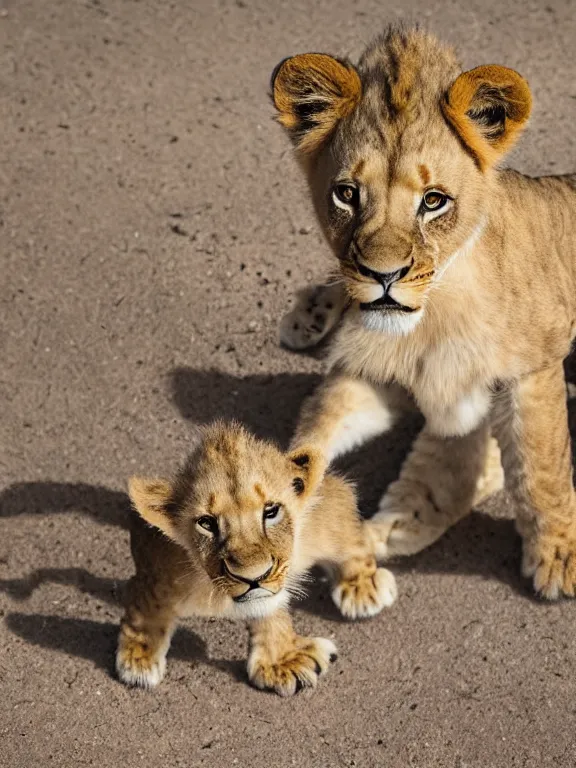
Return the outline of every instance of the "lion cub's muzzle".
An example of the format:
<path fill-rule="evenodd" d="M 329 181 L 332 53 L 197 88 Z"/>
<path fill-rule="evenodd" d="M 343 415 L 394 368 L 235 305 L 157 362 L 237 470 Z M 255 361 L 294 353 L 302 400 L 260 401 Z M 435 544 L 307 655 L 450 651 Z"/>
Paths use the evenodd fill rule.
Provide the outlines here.
<path fill-rule="evenodd" d="M 226 561 L 222 561 L 222 567 L 223 575 L 227 576 L 235 586 L 235 591 L 241 588 L 244 590 L 237 594 L 233 595 L 233 600 L 240 603 L 262 598 L 273 596 L 278 591 L 272 583 L 266 583 L 275 569 L 275 563 L 273 562 L 266 571 L 256 576 L 246 576 L 236 572 L 230 568 Z"/>
<path fill-rule="evenodd" d="M 363 276 L 372 279 L 382 287 L 382 295 L 370 301 L 361 301 L 360 306 L 361 310 L 366 311 L 391 309 L 406 312 L 411 312 L 416 309 L 405 305 L 393 298 L 390 291 L 393 286 L 404 278 L 410 271 L 412 264 L 396 270 L 392 272 L 378 272 L 358 262 L 356 266 L 359 273 Z"/>

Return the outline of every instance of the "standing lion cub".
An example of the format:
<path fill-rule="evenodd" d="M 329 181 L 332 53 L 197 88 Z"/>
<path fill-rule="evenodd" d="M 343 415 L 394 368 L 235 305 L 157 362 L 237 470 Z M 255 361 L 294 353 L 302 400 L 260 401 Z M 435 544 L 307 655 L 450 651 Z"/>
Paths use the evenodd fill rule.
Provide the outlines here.
<path fill-rule="evenodd" d="M 118 674 L 125 683 L 149 688 L 158 684 L 164 675 L 166 656 L 178 618 L 196 615 L 247 620 L 250 636 L 248 675 L 252 684 L 288 697 L 304 687 L 313 686 L 335 658 L 336 648 L 329 639 L 298 636 L 294 630 L 288 608 L 290 597 L 301 593 L 303 576 L 317 563 L 328 571 L 332 580 L 332 598 L 344 616 L 351 619 L 373 616 L 396 599 L 395 577 L 387 569 L 377 568 L 370 530 L 357 514 L 355 495 L 350 485 L 339 477 L 324 473 L 325 465 L 318 451 L 300 448 L 285 455 L 271 444 L 255 438 L 238 424 L 217 423 L 206 429 L 201 443 L 173 482 L 132 478 L 128 487 L 135 511 L 131 535 L 131 548 L 137 571 L 128 586 L 125 614 L 121 625 L 116 662 Z"/>
<path fill-rule="evenodd" d="M 426 419 L 397 480 L 389 486 L 374 520 L 388 555 L 421 551 L 469 512 L 478 493 L 491 489 L 482 476 L 503 477 L 517 509 L 517 526 L 523 540 L 523 571 L 543 598 L 576 597 L 576 504 L 563 363 L 576 339 L 576 175 L 532 178 L 500 166 L 529 120 L 532 103 L 530 87 L 521 74 L 494 63 L 463 71 L 452 49 L 424 31 L 392 27 L 368 46 L 357 64 L 321 53 L 298 54 L 282 61 L 272 75 L 272 95 L 278 119 L 287 132 L 307 179 L 318 220 L 337 261 L 341 283 L 303 293 L 296 311 L 282 322 L 282 339 L 290 346 L 302 348 L 319 341 L 349 305 L 331 348 L 331 374 L 305 407 L 295 440 L 314 446 L 330 459 L 391 428 L 399 414 L 398 388 Z"/>

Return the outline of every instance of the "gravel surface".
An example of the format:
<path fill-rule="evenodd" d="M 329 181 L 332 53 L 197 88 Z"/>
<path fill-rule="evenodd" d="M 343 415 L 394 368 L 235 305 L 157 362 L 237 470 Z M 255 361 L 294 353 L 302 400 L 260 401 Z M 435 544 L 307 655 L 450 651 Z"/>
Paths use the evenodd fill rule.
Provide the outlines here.
<path fill-rule="evenodd" d="M 131 572 L 124 491 L 129 474 L 167 472 L 186 454 L 197 425 L 220 415 L 241 417 L 259 433 L 287 443 L 302 399 L 316 384 L 323 370 L 322 358 L 291 354 L 277 346 L 277 323 L 295 289 L 322 277 L 329 261 L 302 182 L 280 130 L 273 122 L 267 94 L 269 72 L 284 55 L 311 49 L 356 55 L 375 32 L 392 20 L 418 21 L 459 46 L 465 66 L 496 62 L 516 68 L 530 80 L 536 97 L 531 127 L 511 161 L 527 173 L 575 170 L 576 16 L 572 0 L 403 0 L 292 0 L 0 0 L 0 226 L 1 387 L 0 452 L 0 765 L 14 768 L 155 766 L 359 768 L 572 768 L 576 763 L 575 604 L 537 602 L 519 576 L 519 546 L 504 498 L 495 498 L 426 553 L 395 565 L 401 595 L 395 607 L 368 623 L 340 622 L 321 583 L 295 613 L 300 631 L 335 638 L 341 657 L 316 691 L 285 700 L 250 689 L 244 676 L 245 628 L 223 621 L 191 621 L 176 635 L 166 678 L 154 694 L 128 690 L 111 673 L 122 585 Z M 399 466 L 418 425 L 410 421 L 345 461 L 360 485 L 364 509 L 369 513 Z"/>

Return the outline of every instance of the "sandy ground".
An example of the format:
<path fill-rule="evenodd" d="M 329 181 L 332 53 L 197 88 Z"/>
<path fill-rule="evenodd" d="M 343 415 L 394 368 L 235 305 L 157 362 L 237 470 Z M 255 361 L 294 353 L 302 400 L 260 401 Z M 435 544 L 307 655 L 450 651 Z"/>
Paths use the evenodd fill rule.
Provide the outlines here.
<path fill-rule="evenodd" d="M 528 173 L 575 169 L 576 14 L 572 0 L 403 0 L 292 0 L 0 0 L 0 334 L 1 338 L 0 499 L 0 765 L 15 768 L 39 766 L 230 766 L 527 768 L 576 764 L 575 604 L 539 604 L 518 575 L 519 548 L 503 497 L 465 521 L 430 551 L 395 566 L 401 596 L 394 608 L 369 623 L 341 623 L 320 584 L 296 614 L 300 631 L 335 638 L 341 657 L 319 689 L 286 701 L 248 688 L 243 669 L 247 641 L 243 627 L 226 622 L 192 621 L 176 635 L 166 681 L 153 694 L 127 690 L 111 674 L 122 584 L 131 573 L 126 524 L 126 477 L 133 472 L 161 473 L 174 467 L 187 450 L 196 425 L 220 415 L 240 417 L 263 435 L 287 442 L 302 399 L 320 378 L 323 360 L 289 354 L 276 345 L 277 322 L 295 288 L 321 277 L 329 261 L 303 187 L 267 100 L 268 75 L 279 58 L 296 51 L 317 50 L 356 54 L 375 31 L 391 20 L 419 21 L 459 45 L 465 66 L 496 61 L 517 68 L 531 80 L 537 102 L 531 128 L 512 161 Z M 346 465 L 359 483 L 367 512 L 396 473 L 417 425 L 410 423 L 351 458 Z"/>

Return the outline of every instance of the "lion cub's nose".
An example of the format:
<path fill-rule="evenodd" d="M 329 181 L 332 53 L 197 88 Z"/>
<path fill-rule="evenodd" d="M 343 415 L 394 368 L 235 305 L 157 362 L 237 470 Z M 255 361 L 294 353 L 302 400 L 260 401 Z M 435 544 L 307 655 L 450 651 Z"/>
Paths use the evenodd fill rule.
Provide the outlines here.
<path fill-rule="evenodd" d="M 225 567 L 228 574 L 239 581 L 247 583 L 262 582 L 269 576 L 273 568 L 273 561 L 270 557 L 267 563 L 260 562 L 256 564 L 245 564 L 234 557 L 228 556 L 224 562 Z"/>
<path fill-rule="evenodd" d="M 359 262 L 358 263 L 358 270 L 363 276 L 372 278 L 377 282 L 381 284 L 385 292 L 390 288 L 393 283 L 399 281 L 408 274 L 412 265 L 411 264 L 391 272 L 382 272 L 376 271 Z"/>

